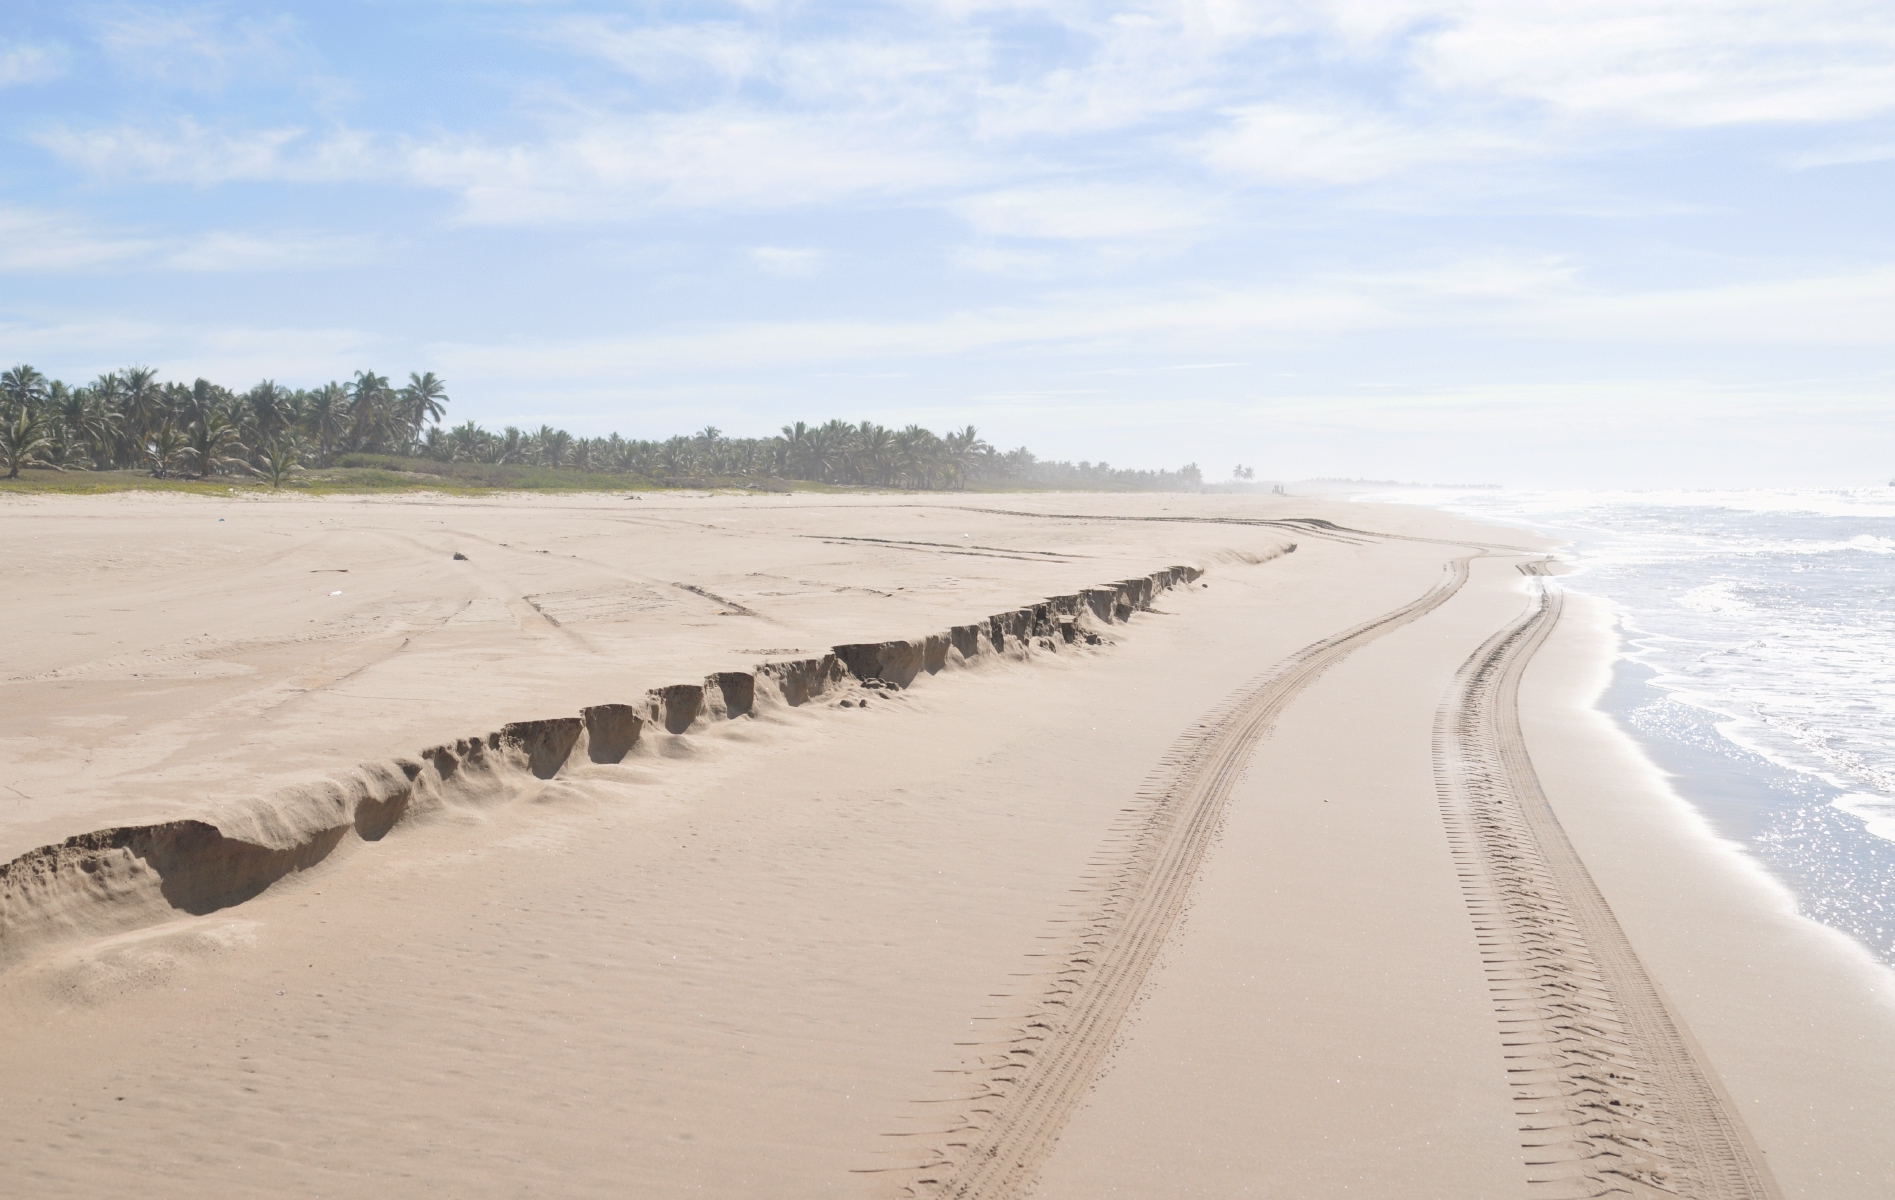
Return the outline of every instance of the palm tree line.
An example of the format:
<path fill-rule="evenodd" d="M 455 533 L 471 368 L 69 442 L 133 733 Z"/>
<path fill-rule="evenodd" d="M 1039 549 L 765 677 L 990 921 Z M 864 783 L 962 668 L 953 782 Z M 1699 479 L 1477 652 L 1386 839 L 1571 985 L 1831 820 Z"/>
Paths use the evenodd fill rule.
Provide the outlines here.
<path fill-rule="evenodd" d="M 1201 480 L 1194 464 L 1179 472 L 1121 470 L 1104 463 L 1044 462 L 1024 446 L 1004 453 L 987 443 L 972 425 L 938 434 L 914 423 L 898 430 L 870 422 L 831 421 L 818 425 L 801 422 L 783 426 L 778 435 L 760 438 L 730 437 L 714 426 L 661 441 L 626 439 L 615 433 L 601 438 L 578 438 L 546 424 L 531 432 L 508 425 L 496 433 L 470 422 L 449 428 L 428 427 L 415 449 L 416 456 L 447 462 L 516 463 L 599 472 L 642 475 L 654 479 L 777 478 L 845 485 L 932 488 L 964 487 L 973 482 L 1164 488 L 1197 487 Z"/>
<path fill-rule="evenodd" d="M 793 479 L 833 484 L 927 488 L 964 487 L 973 482 L 1162 490 L 1195 489 L 1202 481 L 1195 463 L 1175 472 L 1116 469 L 1105 463 L 1043 462 L 1024 447 L 1002 453 L 982 439 L 972 425 L 939 435 L 916 424 L 895 430 L 872 422 L 793 423 L 771 438 L 729 437 L 714 426 L 659 441 L 608 437 L 584 438 L 546 424 L 533 431 L 509 425 L 492 432 L 471 421 L 447 428 L 440 423 L 449 402 L 445 383 L 432 372 L 412 374 L 402 387 L 369 370 L 312 390 L 292 390 L 267 379 L 241 394 L 201 378 L 188 385 L 161 381 L 143 366 L 102 375 L 89 384 L 72 388 L 22 364 L 0 374 L 0 464 L 13 479 L 21 468 L 148 470 L 157 477 L 261 476 L 278 485 L 288 473 L 311 466 L 370 464 L 363 454 L 452 463 L 531 466 L 654 479 Z"/>
<path fill-rule="evenodd" d="M 446 386 L 433 373 L 411 374 L 408 385 L 395 388 L 386 376 L 363 370 L 348 384 L 333 382 L 313 390 L 292 390 L 267 379 L 241 394 L 201 378 L 190 384 L 160 381 L 153 370 L 141 366 L 104 374 L 89 384 L 71 387 L 23 363 L 0 374 L 0 459 L 13 479 L 24 466 L 67 470 L 148 470 L 156 476 L 207 478 L 214 475 L 259 474 L 279 483 L 283 474 L 306 464 L 325 465 L 340 451 L 406 453 L 445 412 Z"/>
<path fill-rule="evenodd" d="M 627 439 L 617 434 L 585 439 L 547 425 L 531 431 L 508 426 L 495 433 L 470 422 L 449 428 L 429 427 L 415 449 L 416 456 L 439 461 L 527 465 L 668 478 L 781 478 L 831 483 L 932 488 L 962 484 L 981 475 L 994 452 L 972 426 L 940 435 L 914 424 L 896 431 L 867 421 L 857 425 L 837 420 L 819 426 L 800 422 L 783 427 L 780 435 L 763 438 L 730 437 L 714 426 L 661 441 Z"/>

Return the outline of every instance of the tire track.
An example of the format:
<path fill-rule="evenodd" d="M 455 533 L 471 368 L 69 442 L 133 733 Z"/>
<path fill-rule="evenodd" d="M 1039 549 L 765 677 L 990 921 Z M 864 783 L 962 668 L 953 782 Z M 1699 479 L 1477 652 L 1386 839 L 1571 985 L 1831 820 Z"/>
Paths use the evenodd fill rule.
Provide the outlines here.
<path fill-rule="evenodd" d="M 1737 1113 L 1644 968 L 1546 799 L 1527 752 L 1519 722 L 1517 692 L 1524 669 L 1560 617 L 1562 593 L 1536 578 L 1536 602 L 1518 621 L 1494 635 L 1465 662 L 1436 715 L 1435 756 L 1439 796 L 1456 865 L 1489 979 L 1526 1151 L 1527 1195 L 1548 1200 L 1601 1196 L 1688 1197 L 1698 1200 L 1775 1200 L 1780 1194 Z M 1544 560 L 1520 567 L 1528 575 L 1544 575 Z"/>
<path fill-rule="evenodd" d="M 968 512 L 1038 519 L 1134 523 L 1176 523 L 1245 526 L 1280 529 L 1350 545 L 1366 545 L 1381 541 L 1398 541 L 1516 553 L 1534 553 L 1532 548 L 1510 544 L 1474 542 L 1464 539 L 1436 538 L 1351 528 L 1322 518 L 1306 517 L 1265 518 L 1172 516 L 1063 513 L 1046 513 L 964 505 L 932 504 L 891 505 L 895 508 L 930 508 L 956 512 Z"/>
<path fill-rule="evenodd" d="M 1291 700 L 1330 667 L 1358 648 L 1432 611 L 1458 591 L 1468 578 L 1471 555 L 1449 561 L 1444 580 L 1407 605 L 1302 649 L 1232 694 L 1178 739 L 1141 792 L 1144 801 L 1121 827 L 1125 845 L 1100 914 L 1081 935 L 1035 1011 L 1014 1034 L 1004 1057 L 980 1070 L 982 1090 L 969 1099 L 962 1124 L 945 1135 L 948 1143 L 912 1183 L 912 1194 L 951 1200 L 1003 1200 L 1029 1184 L 1111 1048 L 1116 1032 L 1187 900 L 1203 855 L 1221 822 L 1226 800 L 1246 767 L 1252 752 Z"/>

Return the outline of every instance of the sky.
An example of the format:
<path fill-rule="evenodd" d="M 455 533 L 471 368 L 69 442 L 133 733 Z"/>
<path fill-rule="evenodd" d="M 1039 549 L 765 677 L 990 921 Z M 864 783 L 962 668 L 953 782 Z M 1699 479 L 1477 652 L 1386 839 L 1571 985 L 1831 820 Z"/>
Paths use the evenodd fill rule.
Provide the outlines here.
<path fill-rule="evenodd" d="M 448 379 L 451 418 L 658 438 L 708 425 L 755 437 L 797 418 L 976 427 L 996 445 L 1123 466 L 1252 465 L 1260 478 L 1343 477 L 1532 487 L 1881 485 L 1895 473 L 1895 4 L 1849 0 L 1303 0 L 1251 3 L 898 2 L 625 4 L 473 0 L 145 5 L 11 0 L 0 8 L 0 356 L 76 383 L 133 363 L 240 387 L 433 370 Z"/>

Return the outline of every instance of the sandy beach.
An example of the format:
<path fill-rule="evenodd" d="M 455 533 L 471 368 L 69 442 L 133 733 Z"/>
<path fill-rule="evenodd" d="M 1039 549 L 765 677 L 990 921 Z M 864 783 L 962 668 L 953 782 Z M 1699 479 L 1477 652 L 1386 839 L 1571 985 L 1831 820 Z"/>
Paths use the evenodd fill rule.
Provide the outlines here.
<path fill-rule="evenodd" d="M 0 1159 L 10 1195 L 960 1197 L 1881 1197 L 1895 1193 L 1895 978 L 1854 941 L 1799 916 L 1788 894 L 1698 817 L 1594 701 L 1607 685 L 1616 636 L 1603 604 L 1559 589 L 1554 542 L 1417 508 L 1295 497 L 1188 495 L 668 495 L 456 498 L 44 497 L 0 501 L 8 633 L 0 674 Z"/>

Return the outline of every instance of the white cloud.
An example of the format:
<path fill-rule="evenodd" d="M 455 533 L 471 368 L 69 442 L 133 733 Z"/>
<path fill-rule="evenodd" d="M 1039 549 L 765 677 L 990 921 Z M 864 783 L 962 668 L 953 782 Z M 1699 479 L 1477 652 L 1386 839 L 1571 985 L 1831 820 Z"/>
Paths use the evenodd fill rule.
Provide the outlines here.
<path fill-rule="evenodd" d="M 459 192 L 465 201 L 465 218 L 476 223 L 506 224 L 626 218 L 657 208 L 703 208 L 750 211 L 906 197 L 984 176 L 988 169 L 963 153 L 934 144 L 928 134 L 883 121 L 777 114 L 737 108 L 719 108 L 689 113 L 626 118 L 603 114 L 563 121 L 542 140 L 505 145 L 470 139 L 415 144 L 402 151 L 402 171 L 413 181 Z"/>
<path fill-rule="evenodd" d="M 1232 109 L 1229 126 L 1202 139 L 1197 146 L 1209 166 L 1233 175 L 1273 184 L 1340 185 L 1363 183 L 1424 168 L 1531 153 L 1521 140 L 1464 126 L 1448 125 L 1367 112 L 1342 112 L 1309 107 L 1266 105 Z"/>
<path fill-rule="evenodd" d="M 360 237 L 281 232 L 265 234 L 233 231 L 213 231 L 196 235 L 159 237 L 100 232 L 62 216 L 28 209 L 0 208 L 0 273 L 59 273 L 103 269 L 150 269 L 201 272 L 271 271 L 343 267 L 365 259 L 372 248 L 368 240 Z"/>
<path fill-rule="evenodd" d="M 109 345 L 116 357 L 158 360 L 219 378 L 264 374 L 295 379 L 336 374 L 340 363 L 405 357 L 506 395 L 523 383 L 613 387 L 630 372 L 665 387 L 668 379 L 722 378 L 738 362 L 744 371 L 887 371 L 892 363 L 1031 349 L 1037 361 L 1132 348 L 1140 355 L 1178 355 L 1185 365 L 1257 360 L 1251 350 L 1297 341 L 1409 329 L 1490 330 L 1560 342 L 1895 347 L 1895 266 L 1720 287 L 1613 292 L 1584 288 L 1565 263 L 1487 258 L 1443 263 L 1437 269 L 1371 276 L 1336 276 L 1274 286 L 1096 290 L 1046 295 L 1036 301 L 957 311 L 922 320 L 763 321 L 674 328 L 626 336 L 402 345 L 380 334 L 338 328 L 262 329 L 93 324 L 0 330 L 32 355 L 84 353 Z"/>
<path fill-rule="evenodd" d="M 1860 119 L 1895 109 L 1895 10 L 1854 0 L 1595 0 L 1579 5 L 1518 4 L 1515 0 L 1316 0 L 1255 5 L 1157 0 L 1113 6 L 914 4 L 867 12 L 849 36 L 803 35 L 785 17 L 646 23 L 592 16 L 548 19 L 534 31 L 542 40 L 610 63 L 662 89 L 635 109 L 614 99 L 564 101 L 535 138 L 310 132 L 304 124 L 245 130 L 197 124 L 45 131 L 41 143 L 93 171 L 194 180 L 360 178 L 369 146 L 408 162 L 410 180 L 462 190 L 481 219 L 623 209 L 627 185 L 689 204 L 782 193 L 790 205 L 863 193 L 888 195 L 1018 173 L 1016 143 L 1110 131 L 1149 129 L 1152 149 L 1206 153 L 1221 168 L 1269 182 L 1328 185 L 1358 183 L 1441 163 L 1555 155 L 1570 147 L 1570 129 L 1549 140 L 1545 120 L 1580 117 L 1635 126 Z M 218 8 L 103 9 L 98 36 L 122 68 L 162 72 L 171 82 L 217 84 L 241 69 L 280 70 L 294 58 L 294 29 L 282 20 L 231 20 Z M 1397 85 L 1371 105 L 1313 69 L 1334 60 Z M 1041 54 L 1008 53 L 1009 22 L 1042 23 Z M 46 53 L 26 48 L 6 53 L 27 65 Z M 720 85 L 710 97 L 691 94 L 693 79 Z M 1069 162 L 1088 153 L 1076 145 L 1051 154 Z M 737 98 L 752 83 L 773 94 Z"/>
<path fill-rule="evenodd" d="M 78 129 L 60 125 L 41 130 L 32 139 L 64 161 L 103 178 L 141 179 L 209 186 L 236 181 L 334 182 L 371 180 L 443 189 L 463 198 L 462 219 L 479 224 L 532 224 L 629 219 L 661 207 L 751 211 L 904 197 L 983 180 L 991 171 L 975 157 L 937 142 L 931 131 L 877 119 L 785 114 L 732 107 L 625 118 L 605 111 L 550 117 L 540 138 L 505 141 L 470 136 L 378 137 L 344 127 L 319 134 L 303 127 L 243 130 L 210 129 L 187 117 L 167 127 L 132 125 Z"/>
<path fill-rule="evenodd" d="M 869 38 L 865 37 L 784 45 L 778 50 L 773 78 L 791 104 L 832 110 L 871 111 L 962 122 L 969 91 L 993 69 L 985 36 L 977 31 L 937 29 L 924 36 Z"/>
<path fill-rule="evenodd" d="M 150 254 L 160 243 L 147 238 L 103 236 L 57 215 L 16 208 L 0 208 L 0 272 L 68 272 L 135 260 Z"/>
<path fill-rule="evenodd" d="M 1335 115 L 1347 85 L 1322 68 L 1333 63 L 1394 87 L 1386 102 L 1393 128 L 1453 145 L 1472 114 L 1491 127 L 1510 130 L 1517 151 L 1545 119 L 1584 117 L 1609 127 L 1660 128 L 1856 120 L 1895 112 L 1895 8 L 1861 0 L 1592 0 L 1577 4 L 1536 4 L 1507 0 L 1315 0 L 1247 5 L 1179 1 L 1054 10 L 1081 50 L 1022 80 L 982 80 L 981 129 L 992 136 L 1127 129 L 1172 115 L 1237 110 L 1299 118 L 1343 136 L 1346 145 L 1317 171 L 1284 171 L 1285 178 L 1352 181 L 1379 132 Z M 1401 163 L 1402 154 L 1377 153 L 1374 161 Z"/>
<path fill-rule="evenodd" d="M 1042 15 L 1065 29 L 1076 52 L 1053 57 L 1048 68 L 1020 79 L 982 79 L 981 129 L 991 135 L 1126 129 L 1167 116 L 1238 107 L 1331 110 L 1336 104 L 1313 91 L 1306 103 L 1286 98 L 1286 89 L 1340 85 L 1320 67 L 1334 63 L 1397 85 L 1396 99 L 1421 125 L 1431 117 L 1457 124 L 1467 104 L 1530 123 L 1533 115 L 1507 109 L 1523 100 L 1542 106 L 1546 115 L 1580 115 L 1640 127 L 1851 120 L 1895 111 L 1895 84 L 1886 66 L 1895 56 L 1895 8 L 1862 0 L 1605 0 L 1563 5 L 1500 0 L 1309 0 L 1254 4 L 1164 0 L 1110 7 L 1046 5 Z M 987 6 L 944 5 L 933 11 L 972 23 L 1006 18 Z M 1451 110 L 1436 111 L 1440 99 L 1453 98 Z"/>
<path fill-rule="evenodd" d="M 64 47 L 26 44 L 0 45 L 0 87 L 30 84 L 59 78 L 67 72 L 67 55 Z"/>
<path fill-rule="evenodd" d="M 231 19 L 218 7 L 122 5 L 91 10 L 97 41 L 118 70 L 169 85 L 200 91 L 217 91 L 238 76 L 280 72 L 295 59 L 290 47 L 295 33 L 288 17 L 259 18 L 248 16 Z"/>
<path fill-rule="evenodd" d="M 806 278 L 816 276 L 823 266 L 825 255 L 821 249 L 765 246 L 751 248 L 749 254 L 757 269 L 767 274 L 789 278 Z"/>
<path fill-rule="evenodd" d="M 32 140 L 56 156 L 97 176 L 141 179 L 209 186 L 236 181 L 285 180 L 309 182 L 371 178 L 385 165 L 385 156 L 368 135 L 342 128 L 317 137 L 301 127 L 237 130 L 211 129 L 186 116 L 167 128 L 148 124 L 77 129 L 54 124 L 32 136 Z"/>
<path fill-rule="evenodd" d="M 512 135 L 392 130 L 379 133 L 293 121 L 258 129 L 192 118 L 104 127 L 42 126 L 34 139 L 63 160 L 101 177 L 215 184 L 239 180 L 396 182 L 458 194 L 463 220 L 490 225 L 629 221 L 661 208 L 755 212 L 818 205 L 942 204 L 986 235 L 1096 240 L 1165 239 L 1208 223 L 1221 197 L 1189 172 L 1205 165 L 1227 180 L 1284 187 L 1350 187 L 1425 174 L 1453 195 L 1493 187 L 1496 173 L 1593 153 L 1652 127 L 1855 119 L 1895 109 L 1895 12 L 1847 0 L 1602 0 L 1567 6 L 1480 0 L 1336 0 L 1250 5 L 1192 0 L 1153 0 L 1105 9 L 1057 3 L 1008 9 L 950 3 L 893 6 L 866 14 L 846 36 L 802 34 L 787 16 L 639 24 L 624 18 L 554 17 L 535 28 L 541 40 L 612 64 L 651 85 L 651 95 L 578 95 L 543 86 L 532 129 Z M 110 51 L 206 79 L 223 79 L 249 61 L 287 62 L 294 31 L 280 22 L 229 21 L 211 9 L 123 9 L 100 24 Z M 1024 55 L 1005 35 L 1011 22 L 1038 22 L 1043 43 Z M 1354 72 L 1384 82 L 1374 96 L 1340 81 Z M 1055 185 L 1032 181 L 1064 176 L 1117 182 Z"/>
<path fill-rule="evenodd" d="M 950 255 L 951 264 L 963 270 L 1021 279 L 1044 280 L 1055 278 L 1065 270 L 1066 257 L 1036 250 L 1029 251 L 983 243 L 955 248 Z"/>
<path fill-rule="evenodd" d="M 1216 201 L 1193 192 L 1170 188 L 1096 183 L 1071 183 L 1009 188 L 967 196 L 951 203 L 952 209 L 982 235 L 1067 240 L 1101 240 L 1132 239 L 1180 233 L 1201 228 L 1213 219 Z"/>
<path fill-rule="evenodd" d="M 1193 289 L 1188 293 L 1163 297 L 1083 295 L 1057 298 L 1036 305 L 967 311 L 916 322 L 774 322 L 720 326 L 631 337 L 490 344 L 442 343 L 430 355 L 458 373 L 493 380 L 535 381 L 604 378 L 630 370 L 649 373 L 724 373 L 737 361 L 746 369 L 819 369 L 913 357 L 935 359 L 976 352 L 1025 348 L 1066 351 L 1100 347 L 1134 337 L 1147 346 L 1177 341 L 1198 344 L 1241 333 L 1332 330 L 1363 327 L 1375 318 L 1374 305 L 1360 297 L 1256 293 L 1239 294 Z"/>
<path fill-rule="evenodd" d="M 1614 294 L 1577 294 L 1545 301 L 1522 317 L 1551 336 L 1612 342 L 1691 342 L 1825 346 L 1895 346 L 1895 266 L 1877 266 L 1851 272 L 1743 282 L 1712 287 L 1660 289 Z"/>
<path fill-rule="evenodd" d="M 959 311 L 919 321 L 795 321 L 736 323 L 609 338 L 435 345 L 427 357 L 464 376 L 523 381 L 606 379 L 633 371 L 691 376 L 727 374 L 735 362 L 745 370 L 832 370 L 869 364 L 1032 349 L 1037 356 L 1083 354 L 1134 347 L 1140 355 L 1245 356 L 1259 348 L 1351 334 L 1432 329 L 1582 343 L 1895 347 L 1895 266 L 1718 287 L 1611 291 L 1584 286 L 1568 263 L 1485 257 L 1399 274 L 1336 276 L 1270 286 L 1100 290 L 1047 295 L 1033 302 Z"/>
<path fill-rule="evenodd" d="M 334 269 L 359 264 L 372 258 L 373 242 L 363 237 L 278 233 L 264 235 L 230 231 L 216 231 L 184 240 L 160 256 L 155 265 L 175 270 L 215 273 L 320 269 Z"/>
<path fill-rule="evenodd" d="M 1853 120 L 1895 111 L 1895 8 L 1857 0 L 1589 0 L 1582 4 L 1523 4 L 1507 0 L 1460 0 L 1454 3 L 1398 5 L 1412 19 L 1438 22 L 1433 30 L 1418 37 L 1418 66 L 1434 86 L 1457 93 L 1539 101 L 1556 110 L 1662 127 Z"/>
<path fill-rule="evenodd" d="M 1833 166 L 1862 164 L 1895 160 L 1895 141 L 1869 142 L 1858 141 L 1813 148 L 1788 156 L 1785 162 L 1794 169 L 1802 170 Z"/>
<path fill-rule="evenodd" d="M 545 38 L 574 52 L 599 58 L 631 74 L 653 82 L 675 82 L 706 75 L 726 83 L 737 83 L 764 70 L 774 54 L 763 34 L 739 22 L 718 21 L 652 26 L 594 16 L 557 19 L 542 33 Z"/>
<path fill-rule="evenodd" d="M 1134 129 L 1182 115 L 1189 116 L 1271 84 L 1275 57 L 1260 51 L 1268 36 L 1297 32 L 1297 24 L 1266 6 L 1185 3 L 1132 4 L 1115 10 L 1057 9 L 1070 34 L 1075 53 L 1056 56 L 1046 69 L 1016 77 L 998 72 L 977 84 L 978 129 L 983 137 L 1004 138 L 1043 135 L 1077 135 Z"/>
<path fill-rule="evenodd" d="M 967 96 L 989 67 L 985 38 L 977 31 L 932 25 L 925 29 L 909 28 L 893 34 L 854 33 L 849 36 L 797 38 L 778 31 L 731 21 L 639 25 L 623 19 L 588 16 L 558 19 L 541 31 L 541 37 L 571 52 L 605 61 L 649 84 L 680 88 L 711 82 L 727 92 L 747 83 L 774 92 L 779 102 L 806 111 L 902 112 L 946 112 L 965 107 Z"/>
<path fill-rule="evenodd" d="M 269 328 L 218 326 L 106 317 L 90 317 L 78 320 L 0 323 L 0 342 L 20 347 L 21 357 L 57 377 L 80 381 L 131 364 L 151 366 L 164 378 L 189 379 L 201 376 L 233 385 L 242 381 L 268 378 L 309 383 L 348 375 L 348 368 L 338 364 L 372 365 L 399 378 L 401 370 L 389 371 L 401 352 L 386 336 L 362 330 L 335 327 Z"/>

